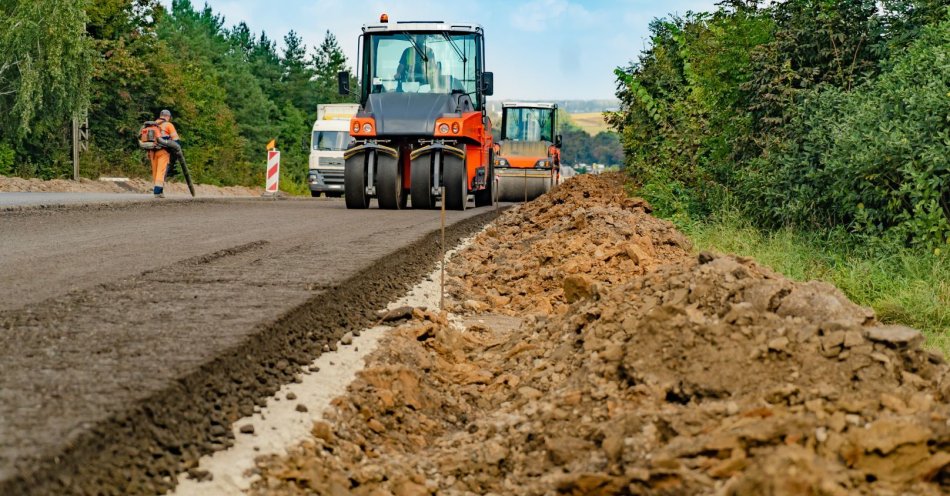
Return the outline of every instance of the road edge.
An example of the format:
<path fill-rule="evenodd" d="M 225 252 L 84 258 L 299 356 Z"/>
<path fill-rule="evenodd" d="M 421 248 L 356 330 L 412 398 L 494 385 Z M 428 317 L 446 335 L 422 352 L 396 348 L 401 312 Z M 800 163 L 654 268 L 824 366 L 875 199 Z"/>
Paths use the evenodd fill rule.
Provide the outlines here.
<path fill-rule="evenodd" d="M 376 323 L 375 311 L 401 295 L 427 274 L 440 255 L 440 230 L 435 230 L 406 246 L 378 259 L 338 285 L 315 295 L 272 322 L 259 324 L 254 333 L 240 345 L 221 351 L 217 356 L 145 400 L 118 410 L 109 420 L 91 427 L 78 437 L 66 451 L 49 455 L 41 462 L 29 468 L 17 467 L 19 473 L 0 483 L 0 494 L 40 495 L 45 494 L 107 494 L 126 495 L 163 493 L 175 487 L 177 475 L 196 465 L 200 456 L 226 448 L 233 440 L 232 425 L 301 372 L 301 368 L 321 355 L 325 345 L 334 345 L 344 333 L 369 327 Z M 450 248 L 496 218 L 504 209 L 492 209 L 446 227 L 446 245 Z"/>

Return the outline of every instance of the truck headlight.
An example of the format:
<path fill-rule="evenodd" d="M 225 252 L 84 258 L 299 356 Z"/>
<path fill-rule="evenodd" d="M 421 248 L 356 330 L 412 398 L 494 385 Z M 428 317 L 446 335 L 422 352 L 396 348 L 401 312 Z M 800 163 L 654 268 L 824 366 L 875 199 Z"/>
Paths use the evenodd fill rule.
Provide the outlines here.
<path fill-rule="evenodd" d="M 549 161 L 546 159 L 541 159 L 536 163 L 535 167 L 538 168 L 544 168 L 549 166 Z"/>
<path fill-rule="evenodd" d="M 504 158 L 498 158 L 496 161 L 496 165 L 501 166 L 503 167 L 508 166 L 508 161 Z"/>

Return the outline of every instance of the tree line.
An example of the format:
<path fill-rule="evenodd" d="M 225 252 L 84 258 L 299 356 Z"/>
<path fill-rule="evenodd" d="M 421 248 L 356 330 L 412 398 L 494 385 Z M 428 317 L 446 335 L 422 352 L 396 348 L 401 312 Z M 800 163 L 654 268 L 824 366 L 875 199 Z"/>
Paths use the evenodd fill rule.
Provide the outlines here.
<path fill-rule="evenodd" d="M 563 145 L 561 152 L 561 162 L 567 165 L 585 164 L 589 166 L 596 163 L 611 166 L 618 166 L 624 164 L 624 151 L 618 133 L 611 131 L 600 131 L 596 135 L 592 135 L 572 122 L 567 112 L 561 112 L 559 116 Z"/>
<path fill-rule="evenodd" d="M 300 143 L 309 136 L 318 104 L 351 101 L 337 94 L 337 71 L 347 70 L 347 60 L 333 34 L 328 31 L 322 43 L 310 51 L 296 32 L 286 33 L 281 47 L 265 33 L 255 33 L 243 22 L 231 27 L 208 6 L 197 8 L 188 0 L 173 0 L 169 10 L 155 0 L 0 0 L 0 173 L 42 178 L 71 177 L 71 126 L 73 118 L 88 119 L 90 134 L 89 150 L 81 156 L 81 175 L 92 177 L 108 174 L 139 176 L 146 174 L 144 156 L 134 143 L 142 122 L 154 119 L 162 108 L 171 109 L 191 168 L 198 181 L 211 184 L 261 184 L 263 180 L 263 153 L 266 142 L 276 138 L 282 151 L 282 169 L 300 189 L 306 174 L 308 150 Z"/>
<path fill-rule="evenodd" d="M 634 62 L 616 71 L 621 108 L 608 121 L 620 132 L 629 171 L 658 202 L 691 216 L 704 216 L 726 207 L 736 207 L 764 227 L 791 226 L 812 230 L 845 229 L 861 240 L 938 247 L 950 240 L 950 2 L 946 0 L 788 0 L 777 2 L 726 0 L 716 11 L 657 19 L 650 24 L 651 44 Z"/>

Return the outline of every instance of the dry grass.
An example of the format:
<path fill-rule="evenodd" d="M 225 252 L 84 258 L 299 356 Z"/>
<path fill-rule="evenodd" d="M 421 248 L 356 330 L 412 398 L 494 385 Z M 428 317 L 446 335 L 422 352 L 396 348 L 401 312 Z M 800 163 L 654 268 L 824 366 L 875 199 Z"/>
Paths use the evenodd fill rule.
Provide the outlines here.
<path fill-rule="evenodd" d="M 593 136 L 600 132 L 610 130 L 607 124 L 604 120 L 603 112 L 593 112 L 591 113 L 582 113 L 570 114 L 570 117 L 573 123 L 588 133 Z"/>

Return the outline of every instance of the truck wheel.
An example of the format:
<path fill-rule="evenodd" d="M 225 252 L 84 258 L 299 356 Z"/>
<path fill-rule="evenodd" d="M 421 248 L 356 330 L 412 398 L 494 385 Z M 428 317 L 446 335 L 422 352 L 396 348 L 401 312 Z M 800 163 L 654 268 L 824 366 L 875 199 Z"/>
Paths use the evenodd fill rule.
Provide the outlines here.
<path fill-rule="evenodd" d="M 403 193 L 401 168 L 397 160 L 386 159 L 379 161 L 377 169 L 377 201 L 381 209 L 396 209 L 405 208 L 406 203 L 406 199 Z"/>
<path fill-rule="evenodd" d="M 451 210 L 458 210 L 462 211 L 466 209 L 468 189 L 467 186 L 467 177 L 465 165 L 461 160 L 449 160 L 445 163 L 443 182 L 445 187 L 445 191 L 443 199 L 446 209 Z"/>
<path fill-rule="evenodd" d="M 345 204 L 348 209 L 364 209 L 369 208 L 370 198 L 366 191 L 366 180 L 368 163 L 375 157 L 371 156 L 376 152 L 370 151 L 346 161 L 344 172 L 344 188 Z"/>

